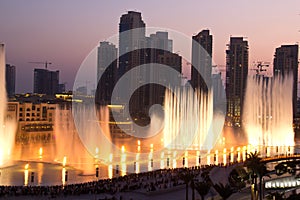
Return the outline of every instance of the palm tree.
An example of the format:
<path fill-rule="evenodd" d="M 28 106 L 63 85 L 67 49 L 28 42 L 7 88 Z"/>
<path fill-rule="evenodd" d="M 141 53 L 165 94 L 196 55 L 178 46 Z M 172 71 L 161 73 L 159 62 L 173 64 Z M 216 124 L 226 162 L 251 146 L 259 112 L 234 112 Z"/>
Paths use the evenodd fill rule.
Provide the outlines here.
<path fill-rule="evenodd" d="M 185 183 L 186 187 L 186 200 L 188 200 L 188 192 L 189 184 L 196 176 L 197 175 L 188 169 L 186 168 L 184 169 L 179 174 L 179 178 Z"/>
<path fill-rule="evenodd" d="M 195 188 L 201 197 L 202 200 L 204 200 L 206 195 L 207 195 L 211 187 L 211 184 L 207 182 L 203 181 L 199 182 L 195 182 Z"/>
<path fill-rule="evenodd" d="M 224 200 L 228 199 L 234 192 L 234 191 L 230 185 L 228 184 L 224 185 L 221 183 L 217 184 L 216 185 L 215 183 L 214 188 L 222 198 Z"/>
<path fill-rule="evenodd" d="M 262 200 L 262 178 L 268 174 L 269 172 L 266 167 L 265 163 L 261 162 L 262 160 L 257 152 L 253 153 L 251 151 L 251 153 L 247 155 L 247 159 L 245 163 L 245 165 L 247 168 L 252 178 L 252 184 L 254 184 L 254 193 L 256 193 L 257 189 L 257 176 L 259 179 L 260 199 L 261 200 Z"/>
<path fill-rule="evenodd" d="M 246 185 L 245 181 L 249 180 L 248 179 L 248 174 L 244 168 L 245 167 L 239 166 L 237 166 L 231 171 L 228 177 L 228 181 L 231 187 L 235 188 L 239 190 L 245 187 Z"/>
<path fill-rule="evenodd" d="M 268 171 L 266 166 L 265 163 L 259 163 L 259 165 L 257 167 L 257 174 L 259 178 L 259 182 L 260 196 L 260 200 L 264 199 L 263 198 L 262 185 L 262 180 L 264 176 L 270 176 L 268 175 L 269 171 Z"/>

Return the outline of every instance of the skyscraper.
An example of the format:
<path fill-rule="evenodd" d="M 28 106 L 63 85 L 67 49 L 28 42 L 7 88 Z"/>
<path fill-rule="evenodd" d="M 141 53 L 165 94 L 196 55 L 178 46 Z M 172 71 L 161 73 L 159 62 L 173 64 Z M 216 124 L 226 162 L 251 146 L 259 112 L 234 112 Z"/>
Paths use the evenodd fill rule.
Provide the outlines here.
<path fill-rule="evenodd" d="M 226 85 L 227 107 L 227 112 L 226 121 L 227 125 L 232 126 L 238 127 L 242 126 L 243 105 L 245 96 L 246 84 L 248 72 L 248 56 L 249 58 L 248 49 L 248 42 L 241 37 L 230 37 L 230 43 L 228 46 L 228 50 L 226 50 Z"/>
<path fill-rule="evenodd" d="M 181 77 L 175 77 L 158 69 L 158 64 L 165 65 L 176 70 L 177 72 L 182 73 L 182 57 L 175 53 L 172 53 L 173 49 L 173 40 L 169 39 L 168 32 L 157 31 L 156 33 L 150 34 L 150 36 L 146 38 L 147 41 L 146 58 L 145 62 L 150 64 L 145 73 L 147 74 L 147 82 L 158 83 L 156 84 L 149 84 L 148 87 L 144 87 L 146 95 L 147 93 L 146 100 L 147 108 L 154 104 L 163 104 L 164 96 L 165 92 L 165 88 L 163 85 L 167 86 L 172 83 L 172 85 L 181 86 Z"/>
<path fill-rule="evenodd" d="M 122 75 L 135 66 L 137 66 L 143 63 L 145 58 L 144 51 L 141 50 L 146 46 L 145 29 L 145 24 L 143 20 L 140 12 L 128 11 L 128 13 L 121 16 L 119 26 L 119 69 L 120 75 Z"/>
<path fill-rule="evenodd" d="M 59 71 L 52 71 L 45 69 L 34 69 L 34 93 L 52 95 L 58 93 L 59 85 Z"/>
<path fill-rule="evenodd" d="M 10 97 L 14 95 L 15 93 L 15 88 L 16 74 L 16 70 L 15 66 L 8 64 L 6 64 L 6 89 L 8 97 Z"/>
<path fill-rule="evenodd" d="M 212 64 L 212 44 L 213 38 L 210 34 L 209 30 L 203 30 L 196 35 L 192 37 L 192 62 L 191 79 L 191 83 L 194 88 L 198 88 L 204 91 L 208 91 L 208 88 L 209 90 L 211 86 Z"/>
<path fill-rule="evenodd" d="M 128 92 L 139 85 L 143 84 L 144 81 L 142 77 L 146 73 L 138 68 L 134 67 L 139 66 L 145 63 L 145 49 L 146 45 L 145 28 L 145 24 L 143 20 L 140 12 L 128 11 L 128 13 L 121 16 L 119 26 L 119 59 L 118 74 L 118 78 L 122 77 L 125 73 L 134 68 L 136 69 L 130 72 L 127 80 L 129 81 L 128 87 L 128 91 L 121 91 L 119 101 L 128 101 L 121 99 L 125 96 L 127 96 Z M 143 103 L 143 99 L 141 93 L 143 91 L 138 91 L 132 94 L 130 103 L 129 108 L 130 106 L 131 113 L 136 113 L 140 111 L 142 107 Z"/>
<path fill-rule="evenodd" d="M 98 87 L 96 97 L 97 95 L 97 101 L 102 104 L 110 104 L 111 96 L 117 76 L 117 49 L 114 44 L 104 41 L 105 42 L 100 42 L 100 46 L 98 48 L 98 53 L 97 60 L 98 58 L 97 67 L 97 81 Z"/>
<path fill-rule="evenodd" d="M 275 54 L 274 57 L 274 64 L 273 68 L 274 76 L 275 76 L 282 75 L 280 76 L 292 75 L 293 77 L 293 116 L 295 116 L 297 111 L 297 93 L 298 73 L 298 48 L 299 48 L 297 44 L 293 45 L 283 45 L 280 47 L 276 48 Z"/>

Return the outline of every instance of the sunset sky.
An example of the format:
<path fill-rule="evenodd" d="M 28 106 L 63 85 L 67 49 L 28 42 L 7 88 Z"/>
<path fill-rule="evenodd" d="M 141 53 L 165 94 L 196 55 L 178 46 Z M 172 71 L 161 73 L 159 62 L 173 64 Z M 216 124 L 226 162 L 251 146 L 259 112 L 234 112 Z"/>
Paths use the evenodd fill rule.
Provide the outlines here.
<path fill-rule="evenodd" d="M 6 62 L 17 66 L 17 85 L 16 92 L 32 92 L 33 82 L 33 68 L 38 67 L 42 69 L 43 65 L 34 65 L 27 62 L 34 61 L 50 61 L 54 64 L 48 68 L 54 70 L 60 70 L 60 82 L 67 82 L 67 88 L 72 89 L 75 75 L 80 65 L 89 52 L 102 41 L 118 33 L 118 25 L 120 16 L 130 10 L 140 11 L 146 26 L 171 29 L 183 33 L 189 37 L 203 29 L 210 29 L 213 36 L 213 61 L 219 65 L 225 65 L 225 50 L 230 36 L 245 36 L 249 42 L 250 64 L 256 61 L 272 62 L 275 48 L 283 44 L 294 44 L 300 41 L 300 0 L 294 0 L 283 1 L 277 0 L 212 0 L 208 1 L 200 0 L 191 1 L 167 0 L 156 0 L 150 1 L 130 0 L 122 1 L 113 0 L 109 1 L 93 0 L 86 1 L 82 0 L 63 0 L 57 1 L 41 0 L 2 0 L 0 4 L 0 41 L 6 44 Z"/>

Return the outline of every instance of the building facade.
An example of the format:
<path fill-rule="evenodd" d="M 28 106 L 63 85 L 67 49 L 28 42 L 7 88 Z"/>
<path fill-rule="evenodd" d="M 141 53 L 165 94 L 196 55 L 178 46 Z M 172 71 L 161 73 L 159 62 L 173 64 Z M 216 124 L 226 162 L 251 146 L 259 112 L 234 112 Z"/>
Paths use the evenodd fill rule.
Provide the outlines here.
<path fill-rule="evenodd" d="M 12 65 L 8 64 L 6 64 L 6 73 L 5 71 L 6 79 L 6 89 L 8 97 L 10 97 L 14 95 L 15 93 L 16 74 L 16 67 Z"/>
<path fill-rule="evenodd" d="M 115 45 L 111 43 L 104 41 L 105 42 L 100 42 L 100 46 L 98 47 L 97 64 L 97 92 L 96 97 L 97 95 L 97 101 L 101 104 L 110 104 L 111 99 L 111 95 L 117 78 L 117 49 Z"/>
<path fill-rule="evenodd" d="M 298 46 L 297 44 L 295 45 L 283 45 L 280 47 L 276 48 L 275 54 L 274 56 L 274 60 L 273 64 L 274 64 L 273 68 L 273 72 L 274 76 L 280 76 L 284 77 L 292 74 L 293 78 L 293 116 L 295 117 L 297 113 L 297 101 L 298 71 Z"/>
<path fill-rule="evenodd" d="M 34 93 L 40 94 L 55 95 L 59 90 L 59 71 L 52 71 L 45 69 L 34 69 Z"/>
<path fill-rule="evenodd" d="M 246 85 L 248 73 L 248 61 L 249 57 L 248 48 L 248 42 L 242 37 L 230 37 L 230 43 L 226 52 L 226 85 L 227 107 L 227 112 L 226 121 L 227 125 L 237 127 L 242 127 L 242 122 L 243 108 L 246 89 Z"/>
<path fill-rule="evenodd" d="M 191 79 L 191 83 L 194 88 L 197 88 L 207 92 L 211 87 L 212 63 L 212 48 L 213 36 L 211 35 L 209 30 L 203 30 L 196 35 L 192 37 L 192 62 Z"/>

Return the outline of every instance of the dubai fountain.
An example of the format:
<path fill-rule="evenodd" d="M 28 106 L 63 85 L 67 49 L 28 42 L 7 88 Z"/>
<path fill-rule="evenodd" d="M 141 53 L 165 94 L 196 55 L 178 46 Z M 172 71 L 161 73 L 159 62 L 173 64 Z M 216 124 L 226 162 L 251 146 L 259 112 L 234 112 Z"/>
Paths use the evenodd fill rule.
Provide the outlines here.
<path fill-rule="evenodd" d="M 196 91 L 196 92 L 192 89 L 175 89 L 174 95 L 170 90 L 166 90 L 165 100 L 164 105 L 164 136 L 163 134 L 164 142 L 164 147 L 174 149 L 185 149 L 210 150 L 215 146 L 215 143 L 220 134 L 219 135 L 219 131 L 213 130 L 213 95 L 212 91 L 205 93 L 200 91 Z"/>
<path fill-rule="evenodd" d="M 9 162 L 11 158 L 10 158 L 12 153 L 15 142 L 16 123 L 13 119 L 7 118 L 6 114 L 7 108 L 7 102 L 5 84 L 5 49 L 4 44 L 0 44 L 0 166 L 4 165 L 8 162 Z"/>
<path fill-rule="evenodd" d="M 95 165 L 99 162 L 105 162 L 105 160 L 99 158 L 108 158 L 110 153 L 110 148 L 103 141 L 105 136 L 109 141 L 110 135 L 109 127 L 108 123 L 109 119 L 108 107 L 102 107 L 97 111 L 98 121 L 92 119 L 96 119 L 93 115 L 95 107 L 77 104 L 78 105 L 73 104 L 73 108 L 66 106 L 57 106 L 56 111 L 56 117 L 54 129 L 56 150 L 55 157 L 55 161 L 61 163 L 65 162 L 69 165 L 81 170 L 83 174 L 91 174 L 95 173 Z M 88 151 L 92 148 L 86 146 L 86 144 L 93 146 L 93 152 Z"/>
<path fill-rule="evenodd" d="M 248 139 L 248 143 L 262 153 L 268 156 L 272 153 L 284 153 L 289 152 L 294 145 L 293 117 L 292 106 L 292 97 L 293 77 L 291 75 L 283 77 L 277 76 L 271 78 L 267 77 L 257 76 L 249 77 L 247 83 L 246 96 L 245 101 L 243 121 Z M 261 149 L 265 147 L 265 151 Z"/>

